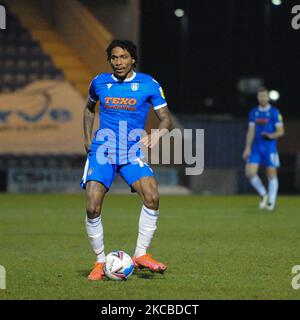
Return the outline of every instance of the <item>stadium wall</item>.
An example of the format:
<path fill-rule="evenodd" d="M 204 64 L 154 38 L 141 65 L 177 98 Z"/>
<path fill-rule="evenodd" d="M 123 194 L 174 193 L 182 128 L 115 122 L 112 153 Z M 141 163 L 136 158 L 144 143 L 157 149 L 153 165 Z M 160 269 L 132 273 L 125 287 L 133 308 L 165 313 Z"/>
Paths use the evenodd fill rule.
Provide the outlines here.
<path fill-rule="evenodd" d="M 244 175 L 244 162 L 241 157 L 247 126 L 247 120 L 216 121 L 195 119 L 191 122 L 181 121 L 185 128 L 204 128 L 205 139 L 204 154 L 205 164 L 203 174 L 196 176 L 187 176 L 183 166 L 166 165 L 162 166 L 152 166 L 162 188 L 168 187 L 167 192 L 184 193 L 188 190 L 196 194 L 228 194 L 255 193 Z M 32 192 L 54 192 L 57 185 L 61 191 L 70 192 L 80 191 L 78 184 L 81 176 L 85 161 L 85 155 L 46 154 L 42 155 L 33 154 L 29 155 L 19 154 L 1 154 L 0 159 L 0 191 L 20 192 L 31 188 Z M 280 143 L 279 149 L 281 162 L 281 168 L 279 169 L 280 189 L 280 194 L 296 194 L 300 192 L 300 152 L 297 148 L 299 142 L 295 141 L 285 144 L 286 140 L 290 138 L 291 130 L 296 128 L 300 123 L 286 121 L 286 127 L 287 133 Z M 116 179 L 114 186 L 115 192 L 128 192 L 128 188 L 121 179 Z M 65 179 L 61 180 L 60 170 L 63 170 Z"/>
<path fill-rule="evenodd" d="M 252 193 L 254 192 L 245 176 L 244 171 L 245 164 L 242 158 L 242 154 L 244 147 L 247 128 L 247 119 L 234 119 L 229 117 L 226 121 L 221 116 L 187 115 L 176 115 L 184 128 L 197 129 L 204 129 L 205 140 L 204 147 L 204 173 L 200 176 L 191 176 L 186 183 L 193 193 L 210 194 L 219 194 Z M 281 166 L 278 172 L 280 181 L 280 192 L 289 194 L 300 193 L 300 140 L 295 138 L 297 129 L 300 127 L 300 121 L 289 119 L 285 119 L 285 136 L 278 141 L 278 147 L 280 158 Z"/>

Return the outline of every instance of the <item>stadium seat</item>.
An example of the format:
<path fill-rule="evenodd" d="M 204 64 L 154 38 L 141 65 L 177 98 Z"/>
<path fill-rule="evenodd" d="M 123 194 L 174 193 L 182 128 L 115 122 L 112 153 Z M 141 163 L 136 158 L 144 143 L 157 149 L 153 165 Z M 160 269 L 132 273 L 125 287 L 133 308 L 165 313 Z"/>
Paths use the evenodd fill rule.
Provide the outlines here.
<path fill-rule="evenodd" d="M 37 80 L 41 78 L 40 77 L 39 73 L 35 72 L 33 72 L 29 74 L 28 77 L 29 82 L 32 82 Z"/>
<path fill-rule="evenodd" d="M 0 32 L 0 67 L 1 71 L 0 78 L 0 92 L 9 92 L 20 88 L 24 86 L 29 82 L 35 81 L 41 79 L 49 79 L 62 80 L 64 79 L 64 75 L 62 71 L 56 68 L 50 56 L 44 53 L 39 43 L 32 39 L 30 32 L 22 26 L 18 17 L 8 12 L 7 15 L 7 29 Z"/>
<path fill-rule="evenodd" d="M 9 84 L 8 85 L 12 83 L 13 83 L 14 79 L 14 74 L 12 73 L 4 73 L 3 76 L 3 82 L 4 80 L 5 84 Z"/>
<path fill-rule="evenodd" d="M 25 85 L 26 85 L 27 81 L 27 78 L 25 74 L 23 73 L 20 73 L 16 74 L 15 80 L 15 84 L 19 87 L 21 87 Z"/>
<path fill-rule="evenodd" d="M 25 59 L 20 59 L 16 60 L 16 65 L 15 63 L 16 69 L 18 72 L 22 71 L 24 72 L 28 70 L 29 66 L 29 61 Z"/>

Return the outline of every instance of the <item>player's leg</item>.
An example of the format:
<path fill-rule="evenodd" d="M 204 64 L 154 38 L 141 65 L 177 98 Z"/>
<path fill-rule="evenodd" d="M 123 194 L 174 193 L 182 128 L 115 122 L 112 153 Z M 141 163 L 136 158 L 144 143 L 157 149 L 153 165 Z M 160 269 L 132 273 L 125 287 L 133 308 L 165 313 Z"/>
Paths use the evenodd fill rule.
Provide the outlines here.
<path fill-rule="evenodd" d="M 276 202 L 278 190 L 279 182 L 278 184 L 277 169 L 274 167 L 267 167 L 266 170 L 267 170 L 268 184 L 269 184 L 268 191 L 268 201 L 267 210 L 274 210 Z"/>
<path fill-rule="evenodd" d="M 141 160 L 139 158 L 135 164 L 132 163 L 122 167 L 119 172 L 122 177 L 131 188 L 139 194 L 143 202 L 143 205 L 141 209 L 139 223 L 137 244 L 133 260 L 136 268 L 144 267 L 156 272 L 162 272 L 166 269 L 165 265 L 153 259 L 147 252 L 157 227 L 157 222 L 159 215 L 159 195 L 157 183 L 152 170 L 148 165 Z"/>
<path fill-rule="evenodd" d="M 87 214 L 86 219 L 86 227 L 87 231 L 93 250 L 96 255 L 97 262 L 104 262 L 105 260 L 103 240 L 103 232 L 101 212 L 102 210 L 102 204 L 107 190 L 106 189 L 103 184 L 95 181 L 89 181 L 86 186 L 87 194 L 87 206 L 86 210 Z"/>
<path fill-rule="evenodd" d="M 267 201 L 268 201 L 266 188 L 264 186 L 259 176 L 258 175 L 259 163 L 255 163 L 251 162 L 253 163 L 247 163 L 245 169 L 245 174 L 253 188 L 257 191 L 261 198 L 261 200 L 259 204 L 259 208 L 264 209 L 267 205 Z"/>
<path fill-rule="evenodd" d="M 94 280 L 100 280 L 104 278 L 103 265 L 105 258 L 103 239 L 104 239 L 103 233 L 102 218 L 101 214 L 102 210 L 102 204 L 106 193 L 109 189 L 115 175 L 116 166 L 109 163 L 104 164 L 100 164 L 97 160 L 95 152 L 89 152 L 88 158 L 81 183 L 82 188 L 86 189 L 87 193 L 86 222 L 86 229 L 93 250 L 96 256 L 96 262 L 94 268 L 87 279 Z"/>
<path fill-rule="evenodd" d="M 140 215 L 139 226 L 139 233 L 138 237 L 137 244 L 134 256 L 138 257 L 144 255 L 149 247 L 154 234 L 157 227 L 157 222 L 159 215 L 159 195 L 156 181 L 154 177 L 143 177 L 131 185 L 134 190 L 138 193 L 142 200 L 143 204 Z"/>
<path fill-rule="evenodd" d="M 86 230 L 93 250 L 96 256 L 96 262 L 94 267 L 88 277 L 89 280 L 100 280 L 104 278 L 103 265 L 105 260 L 104 245 L 104 237 L 102 221 L 101 213 L 102 205 L 107 190 L 102 183 L 94 181 L 90 181 L 86 184 L 87 196 L 87 206 L 86 210 L 87 214 L 86 219 Z"/>
<path fill-rule="evenodd" d="M 279 156 L 275 147 L 270 147 L 270 149 L 267 149 L 264 154 L 264 161 L 266 169 L 268 180 L 268 204 L 266 208 L 268 210 L 272 211 L 275 207 L 278 189 L 277 169 L 280 165 Z"/>
<path fill-rule="evenodd" d="M 153 176 L 142 177 L 131 185 L 134 190 L 138 193 L 142 200 L 143 204 L 140 215 L 139 224 L 139 229 L 137 243 L 134 255 L 134 262 L 136 268 L 147 268 L 151 270 L 151 271 L 163 273 L 167 269 L 166 265 L 153 259 L 151 254 L 147 254 L 147 250 L 150 245 L 156 229 L 157 229 L 157 222 L 159 215 L 159 195 L 158 188 L 156 180 Z"/>

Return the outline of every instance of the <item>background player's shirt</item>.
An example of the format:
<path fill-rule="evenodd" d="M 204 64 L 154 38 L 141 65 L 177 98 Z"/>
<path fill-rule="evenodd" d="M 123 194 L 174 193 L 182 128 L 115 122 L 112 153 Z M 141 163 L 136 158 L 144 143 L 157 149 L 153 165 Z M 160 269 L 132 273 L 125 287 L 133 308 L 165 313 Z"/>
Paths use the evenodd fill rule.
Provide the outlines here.
<path fill-rule="evenodd" d="M 115 151 L 116 164 L 123 164 L 127 163 L 129 158 L 128 151 L 134 149 L 133 145 L 140 139 L 140 132 L 144 129 L 148 114 L 151 104 L 155 110 L 167 105 L 161 86 L 151 76 L 141 73 L 133 73 L 132 77 L 121 81 L 110 73 L 103 73 L 94 78 L 89 89 L 89 99 L 94 102 L 100 101 L 100 108 L 99 106 L 100 118 L 99 128 L 95 133 L 93 141 L 90 150 L 97 151 L 101 145 L 106 147 L 110 153 Z M 140 149 L 135 155 L 142 156 Z"/>
<path fill-rule="evenodd" d="M 270 133 L 274 133 L 276 131 L 276 127 L 283 125 L 282 117 L 278 109 L 270 105 L 266 106 L 268 107 L 263 108 L 259 106 L 251 110 L 249 116 L 249 125 L 255 126 L 255 136 L 252 147 L 263 146 L 274 148 L 276 148 L 276 139 L 268 140 L 262 138 L 262 132 Z"/>

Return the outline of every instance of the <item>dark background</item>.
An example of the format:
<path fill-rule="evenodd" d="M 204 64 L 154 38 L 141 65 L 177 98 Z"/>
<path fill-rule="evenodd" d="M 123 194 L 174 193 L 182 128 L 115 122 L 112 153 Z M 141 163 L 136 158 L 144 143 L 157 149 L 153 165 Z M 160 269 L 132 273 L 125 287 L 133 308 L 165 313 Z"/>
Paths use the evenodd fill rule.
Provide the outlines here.
<path fill-rule="evenodd" d="M 170 108 L 177 113 L 214 113 L 230 114 L 234 116 L 247 116 L 249 108 L 256 104 L 256 94 L 241 93 L 238 88 L 240 78 L 261 78 L 263 86 L 280 91 L 280 99 L 274 105 L 279 107 L 285 117 L 300 117 L 299 95 L 300 57 L 300 31 L 292 30 L 291 21 L 293 17 L 291 12 L 293 5 L 300 4 L 300 1 L 283 1 L 281 6 L 274 6 L 270 0 L 233 0 L 219 1 L 203 0 L 199 1 L 189 0 L 182 1 L 178 0 L 142 0 L 141 5 L 141 31 L 140 44 L 141 70 L 154 76 L 163 86 Z M 177 8 L 184 8 L 186 15 L 181 19 L 176 17 L 173 11 Z"/>

